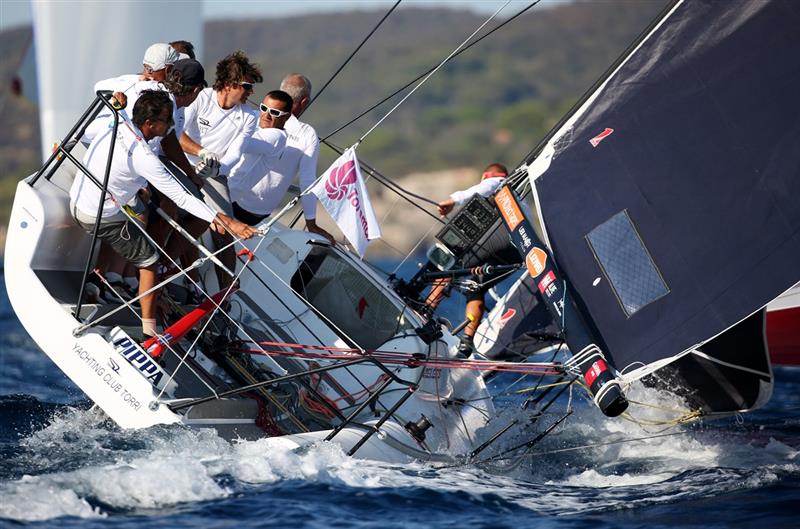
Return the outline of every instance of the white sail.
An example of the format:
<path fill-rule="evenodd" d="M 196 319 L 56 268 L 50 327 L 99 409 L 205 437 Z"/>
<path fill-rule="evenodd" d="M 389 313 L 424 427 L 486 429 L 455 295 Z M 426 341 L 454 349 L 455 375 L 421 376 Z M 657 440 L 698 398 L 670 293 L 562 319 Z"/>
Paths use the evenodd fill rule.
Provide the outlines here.
<path fill-rule="evenodd" d="M 194 44 L 198 57 L 202 57 L 202 3 L 198 0 L 188 0 L 177 3 L 146 3 L 123 0 L 111 3 L 69 1 L 32 2 L 39 95 L 42 148 L 43 159 L 49 155 L 55 142 L 59 142 L 87 107 L 87 102 L 91 100 L 94 83 L 99 80 L 124 74 L 141 72 L 144 50 L 152 43 L 186 40 Z"/>

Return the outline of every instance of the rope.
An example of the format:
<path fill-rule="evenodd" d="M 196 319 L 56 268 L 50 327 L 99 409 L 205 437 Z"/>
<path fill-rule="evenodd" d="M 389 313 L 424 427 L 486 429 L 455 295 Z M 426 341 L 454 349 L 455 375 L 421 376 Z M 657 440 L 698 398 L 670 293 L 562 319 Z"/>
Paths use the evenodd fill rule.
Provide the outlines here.
<path fill-rule="evenodd" d="M 281 342 L 264 341 L 255 343 L 257 346 L 298 348 L 321 352 L 295 351 L 289 351 L 282 349 L 266 350 L 262 348 L 258 349 L 250 349 L 244 346 L 246 342 L 241 341 L 241 346 L 233 346 L 228 350 L 252 354 L 260 354 L 311 359 L 347 361 L 359 356 L 373 358 L 385 364 L 403 365 L 412 368 L 425 367 L 447 369 L 464 369 L 480 371 L 493 371 L 553 375 L 562 375 L 561 365 L 549 363 L 516 363 L 500 361 L 438 358 L 425 358 L 417 353 L 411 353 L 375 350 L 363 351 L 353 348 L 296 344 Z"/>
<path fill-rule="evenodd" d="M 508 0 L 499 8 L 447 57 L 442 61 L 429 73 L 407 94 L 391 109 L 370 128 L 356 143 L 357 146 L 364 141 L 369 134 L 373 131 L 398 108 L 418 89 L 463 47 L 487 24 L 492 20 L 512 1 Z"/>
<path fill-rule="evenodd" d="M 641 437 L 620 439 L 612 441 L 603 442 L 543 451 L 530 452 L 522 455 L 524 457 L 529 457 L 559 453 L 607 446 L 629 442 L 643 441 L 657 438 L 688 434 L 691 432 L 676 432 L 657 434 Z M 488 458 L 484 460 L 476 462 L 475 464 L 481 464 L 495 461 L 510 460 L 521 456 L 512 457 L 506 457 Z"/>
<path fill-rule="evenodd" d="M 402 0 L 398 0 L 373 28 L 357 47 L 328 80 L 312 99 L 307 106 L 306 109 L 311 106 L 314 102 L 356 54 L 367 41 L 398 6 Z"/>
<path fill-rule="evenodd" d="M 322 140 L 323 142 L 360 119 L 370 112 L 377 108 L 403 91 L 437 67 L 433 66 L 385 98 L 363 112 L 351 120 L 325 136 Z M 480 42 L 530 9 L 542 0 L 536 0 L 523 9 L 485 34 L 459 51 L 447 60 L 451 60 Z"/>

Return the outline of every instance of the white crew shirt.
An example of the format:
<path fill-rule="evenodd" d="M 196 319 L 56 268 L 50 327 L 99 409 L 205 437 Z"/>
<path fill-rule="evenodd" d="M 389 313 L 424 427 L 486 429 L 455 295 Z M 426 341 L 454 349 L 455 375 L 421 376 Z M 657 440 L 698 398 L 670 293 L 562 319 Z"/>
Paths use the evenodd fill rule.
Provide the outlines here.
<path fill-rule="evenodd" d="M 70 190 L 70 209 L 75 208 L 85 215 L 95 217 L 100 199 L 104 200 L 102 218 L 108 218 L 119 212 L 121 205 L 127 204 L 140 189 L 151 183 L 180 208 L 201 219 L 212 222 L 216 214 L 201 201 L 186 191 L 166 169 L 144 140 L 141 131 L 131 123 L 123 122 L 118 128 L 108 182 L 108 194 L 102 199 L 100 188 L 79 170 Z M 83 163 L 101 185 L 104 178 L 109 147 L 112 137 L 111 130 L 107 129 L 95 137 L 84 156 Z"/>
<path fill-rule="evenodd" d="M 286 132 L 286 146 L 280 159 L 273 165 L 271 179 L 282 178 L 287 180 L 286 188 L 297 175 L 301 191 L 305 191 L 317 178 L 317 158 L 319 158 L 319 140 L 317 133 L 312 126 L 299 120 L 295 116 L 290 116 L 283 127 Z M 307 193 L 300 198 L 303 205 L 303 214 L 307 220 L 317 219 L 317 197 L 311 193 Z M 276 198 L 276 206 L 283 196 L 281 192 L 281 196 Z M 270 212 L 262 212 L 252 211 L 263 215 Z M 241 206 L 249 211 L 247 207 Z"/>
<path fill-rule="evenodd" d="M 452 193 L 450 197 L 456 205 L 461 205 L 464 203 L 476 194 L 478 194 L 486 198 L 491 196 L 502 186 L 506 179 L 505 177 L 490 177 L 482 180 L 477 184 L 465 190 Z"/>
<path fill-rule="evenodd" d="M 206 149 L 215 153 L 221 157 L 226 153 L 230 145 L 239 135 L 252 136 L 256 129 L 258 120 L 255 112 L 250 110 L 244 104 L 238 104 L 230 109 L 223 109 L 218 105 L 217 92 L 210 88 L 205 88 L 193 103 L 185 109 L 185 127 L 183 131 L 194 141 Z M 185 153 L 191 164 L 196 164 L 200 161 L 199 157 Z"/>
<path fill-rule="evenodd" d="M 120 76 L 99 81 L 94 86 L 94 91 L 107 90 L 114 92 L 118 91 L 125 92 L 138 82 L 140 81 L 141 74 L 125 74 Z"/>
<path fill-rule="evenodd" d="M 182 134 L 185 124 L 185 112 L 183 107 L 178 108 L 175 97 L 161 82 L 149 80 L 139 81 L 139 74 L 134 74 L 103 80 L 96 83 L 94 88 L 96 92 L 100 90 L 107 90 L 123 92 L 127 97 L 126 108 L 120 112 L 120 126 L 122 126 L 122 119 L 132 120 L 133 108 L 143 90 L 159 90 L 167 93 L 172 103 L 173 111 L 174 129 L 178 138 Z M 82 139 L 85 144 L 90 144 L 96 135 L 104 130 L 113 128 L 113 117 L 107 110 L 103 110 L 98 116 L 87 128 Z M 155 137 L 148 142 L 152 150 L 157 154 L 162 154 L 161 143 L 161 137 Z"/>
<path fill-rule="evenodd" d="M 287 135 L 283 129 L 271 128 L 258 128 L 252 136 L 248 137 L 241 135 L 233 142 L 225 155 L 220 161 L 220 174 L 227 174 L 231 200 L 247 211 L 260 215 L 269 214 L 280 202 L 291 182 L 291 178 L 286 178 L 272 170 L 285 150 Z"/>

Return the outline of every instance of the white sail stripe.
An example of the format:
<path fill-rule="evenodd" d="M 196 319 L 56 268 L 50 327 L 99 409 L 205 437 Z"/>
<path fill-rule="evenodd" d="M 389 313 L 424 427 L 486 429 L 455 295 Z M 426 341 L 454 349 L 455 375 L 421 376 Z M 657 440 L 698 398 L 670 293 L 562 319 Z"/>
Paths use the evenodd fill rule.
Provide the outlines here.
<path fill-rule="evenodd" d="M 699 350 L 694 350 L 690 353 L 696 355 L 710 361 L 724 366 L 743 371 L 758 375 L 767 378 L 771 378 L 771 373 L 768 373 L 728 362 L 723 361 L 706 354 Z"/>

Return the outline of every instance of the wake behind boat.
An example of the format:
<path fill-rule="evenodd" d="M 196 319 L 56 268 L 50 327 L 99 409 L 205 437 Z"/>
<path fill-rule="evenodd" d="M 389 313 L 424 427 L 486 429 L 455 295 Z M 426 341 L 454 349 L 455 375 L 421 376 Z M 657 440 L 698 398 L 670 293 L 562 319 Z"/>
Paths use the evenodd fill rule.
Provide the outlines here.
<path fill-rule="evenodd" d="M 195 264 L 206 299 L 199 304 L 181 304 L 181 266 L 161 276 L 168 300 L 159 341 L 140 344 L 138 312 L 131 306 L 87 304 L 82 288 L 93 267 L 96 241 L 71 220 L 68 191 L 77 171 L 88 173 L 71 147 L 95 114 L 110 105 L 101 93 L 39 172 L 19 184 L 9 227 L 4 266 L 9 297 L 19 319 L 43 351 L 118 425 L 132 429 L 172 423 L 215 428 L 227 437 L 281 437 L 298 446 L 327 439 L 341 444 L 351 455 L 391 461 L 468 459 L 497 449 L 500 438 L 520 421 L 498 414 L 482 374 L 502 370 L 546 376 L 566 388 L 579 379 L 605 414 L 618 417 L 628 406 L 624 391 L 635 379 L 680 393 L 689 405 L 675 421 L 755 409 L 770 397 L 772 377 L 763 330 L 763 307 L 800 280 L 800 218 L 790 199 L 797 196 L 798 157 L 791 151 L 797 128 L 782 117 L 797 114 L 797 7 L 787 2 L 704 5 L 675 1 L 516 171 L 492 201 L 474 200 L 439 231 L 436 249 L 418 275 L 406 280 L 382 277 L 356 256 L 312 234 L 291 230 L 271 220 L 251 242 L 237 242 L 236 291 L 219 288 L 210 251 Z M 423 305 L 420 294 L 435 277 L 459 275 L 458 268 L 496 238 L 510 233 L 526 269 L 484 324 L 478 348 L 490 358 L 513 357 L 522 360 L 545 345 L 565 343 L 574 355 L 560 364 L 458 359 L 456 336 Z M 539 392 L 526 403 L 528 441 L 510 449 L 525 451 L 569 416 L 570 409 L 541 425 L 535 422 L 561 394 L 538 384 Z M 759 130 L 758 139 L 733 134 L 732 115 L 739 130 Z"/>

